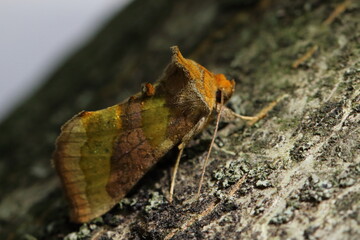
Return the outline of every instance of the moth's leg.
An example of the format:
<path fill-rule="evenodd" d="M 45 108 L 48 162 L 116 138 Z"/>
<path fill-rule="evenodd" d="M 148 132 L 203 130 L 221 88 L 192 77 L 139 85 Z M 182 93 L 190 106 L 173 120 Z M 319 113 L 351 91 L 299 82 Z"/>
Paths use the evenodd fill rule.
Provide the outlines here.
<path fill-rule="evenodd" d="M 172 176 L 170 187 L 169 198 L 169 202 L 172 202 L 173 198 L 174 188 L 175 186 L 176 176 L 178 169 L 181 157 L 184 149 L 186 145 L 194 135 L 195 135 L 202 129 L 203 129 L 206 123 L 206 121 L 207 117 L 202 117 L 197 123 L 183 138 L 181 142 L 178 146 L 179 151 L 174 167 L 173 171 Z"/>
<path fill-rule="evenodd" d="M 178 169 L 180 161 L 183 151 L 183 150 L 185 147 L 184 145 L 180 144 L 178 148 L 179 148 L 179 152 L 174 166 L 172 176 L 170 188 L 169 197 L 169 202 L 172 202 L 173 198 L 174 189 L 175 185 L 176 176 Z"/>
<path fill-rule="evenodd" d="M 265 117 L 280 101 L 284 99 L 288 95 L 283 95 L 276 100 L 272 102 L 264 108 L 254 116 L 247 116 L 241 115 L 236 113 L 230 109 L 224 106 L 223 105 L 221 116 L 224 121 L 234 121 L 234 120 L 239 118 L 243 120 L 247 121 L 247 125 L 250 126 L 254 124 L 258 121 Z M 219 111 L 220 106 L 217 106 L 217 111 Z"/>

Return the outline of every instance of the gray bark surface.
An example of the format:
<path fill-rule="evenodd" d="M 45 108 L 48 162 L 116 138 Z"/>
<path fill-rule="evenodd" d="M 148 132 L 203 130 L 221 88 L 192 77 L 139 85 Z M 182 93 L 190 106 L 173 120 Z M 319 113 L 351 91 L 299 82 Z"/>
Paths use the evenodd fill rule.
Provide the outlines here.
<path fill-rule="evenodd" d="M 332 21 L 326 21 L 338 5 L 345 3 L 339 0 L 327 1 L 314 0 L 304 1 L 267 0 L 257 1 L 198 1 L 136 0 L 114 18 L 85 46 L 65 62 L 32 97 L 26 101 L 7 119 L 0 126 L 0 239 L 262 239 L 360 239 L 360 5 L 359 1 L 346 1 L 346 9 Z M 210 142 L 213 125 L 192 140 L 184 152 L 178 173 L 173 204 L 167 201 L 169 184 L 176 153 L 171 153 L 159 162 L 118 206 L 102 217 L 83 225 L 69 223 L 66 203 L 55 173 L 50 162 L 55 140 L 63 123 L 81 110 L 94 110 L 110 106 L 139 91 L 141 83 L 155 81 L 171 57 L 169 48 L 178 44 L 184 56 L 195 60 L 209 69 L 235 79 L 238 86 L 228 106 L 241 114 L 252 115 L 281 95 L 287 95 L 266 118 L 251 127 L 246 127 L 242 121 L 221 124 L 219 132 L 205 176 L 205 180 L 200 200 L 194 199 L 201 172 L 201 164 Z M 291 65 L 312 49 L 311 54 L 296 67 Z"/>

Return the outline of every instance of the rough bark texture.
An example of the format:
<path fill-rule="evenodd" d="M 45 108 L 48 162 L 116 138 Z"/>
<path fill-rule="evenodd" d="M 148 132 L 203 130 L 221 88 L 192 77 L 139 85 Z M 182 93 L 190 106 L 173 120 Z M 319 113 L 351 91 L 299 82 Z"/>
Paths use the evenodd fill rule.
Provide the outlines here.
<path fill-rule="evenodd" d="M 301 0 L 223 1 L 207 0 L 202 1 L 136 0 L 117 16 L 93 39 L 82 49 L 66 61 L 34 95 L 20 106 L 0 127 L 1 160 L 0 165 L 0 239 L 17 239 L 21 237 L 28 239 L 160 239 L 360 239 L 360 14 L 360 1 L 349 2 L 345 10 L 332 21 L 324 22 L 342 1 Z M 167 200 L 171 168 L 174 163 L 174 154 L 164 158 L 117 207 L 101 218 L 81 226 L 69 223 L 66 204 L 50 161 L 55 139 L 62 124 L 81 109 L 93 110 L 112 105 L 140 89 L 140 82 L 155 81 L 169 59 L 171 45 L 179 45 L 185 56 L 193 59 L 215 72 L 223 73 L 237 81 L 237 90 L 229 105 L 239 113 L 250 115 L 255 113 L 269 102 L 284 94 L 289 95 L 265 118 L 249 129 L 240 122 L 222 124 L 207 170 L 205 182 L 200 200 L 193 199 L 201 172 L 201 163 L 211 138 L 212 126 L 193 140 L 185 151 L 178 175 L 174 202 L 170 205 Z M 307 55 L 295 69 L 291 64 Z"/>

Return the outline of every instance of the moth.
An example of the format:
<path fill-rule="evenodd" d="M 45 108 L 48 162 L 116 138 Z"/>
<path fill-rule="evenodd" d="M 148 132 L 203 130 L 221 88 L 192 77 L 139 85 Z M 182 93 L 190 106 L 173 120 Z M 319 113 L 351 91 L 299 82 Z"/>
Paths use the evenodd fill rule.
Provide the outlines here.
<path fill-rule="evenodd" d="M 153 165 L 172 148 L 178 147 L 179 153 L 176 164 L 178 166 L 182 151 L 188 142 L 208 124 L 214 114 L 221 112 L 231 114 L 246 120 L 254 120 L 254 117 L 248 117 L 237 115 L 223 105 L 228 101 L 234 92 L 235 82 L 226 78 L 223 74 L 214 74 L 193 60 L 185 59 L 175 45 L 172 49 L 172 59 L 166 68 L 163 74 L 154 85 L 149 83 L 144 85 L 142 91 L 119 104 L 97 111 L 82 111 L 76 115 L 62 126 L 60 135 L 57 140 L 53 160 L 54 164 L 70 206 L 70 216 L 72 221 L 80 223 L 87 222 L 105 213 L 121 200 Z M 171 189 L 172 195 L 177 166 L 175 167 Z"/>

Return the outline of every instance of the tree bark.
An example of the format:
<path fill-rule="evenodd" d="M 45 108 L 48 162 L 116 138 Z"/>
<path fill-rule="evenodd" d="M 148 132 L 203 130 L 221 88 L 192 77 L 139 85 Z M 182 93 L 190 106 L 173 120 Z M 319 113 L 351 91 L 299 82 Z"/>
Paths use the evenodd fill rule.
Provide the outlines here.
<path fill-rule="evenodd" d="M 237 1 L 198 1 L 136 0 L 116 16 L 85 46 L 65 62 L 32 97 L 26 101 L 0 125 L 1 160 L 0 165 L 0 239 L 17 239 L 21 237 L 28 239 L 133 239 L 360 239 L 360 30 L 359 19 L 360 3 L 356 1 L 285 0 Z M 223 73 L 237 82 L 237 89 L 228 105 L 240 114 L 252 115 L 280 96 L 287 95 L 267 117 L 250 128 L 238 121 L 222 125 L 206 173 L 200 200 L 194 198 L 201 173 L 201 162 L 206 153 L 213 129 L 213 125 L 190 142 L 181 161 L 173 203 L 167 201 L 171 171 L 175 157 L 171 153 L 158 164 L 119 205 L 101 218 L 81 226 L 69 223 L 66 204 L 56 175 L 50 163 L 55 140 L 63 123 L 81 110 L 94 110 L 110 106 L 139 91 L 141 83 L 155 81 L 169 60 L 171 45 L 179 45 L 184 56 L 195 60 L 214 72 Z"/>

